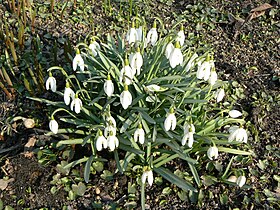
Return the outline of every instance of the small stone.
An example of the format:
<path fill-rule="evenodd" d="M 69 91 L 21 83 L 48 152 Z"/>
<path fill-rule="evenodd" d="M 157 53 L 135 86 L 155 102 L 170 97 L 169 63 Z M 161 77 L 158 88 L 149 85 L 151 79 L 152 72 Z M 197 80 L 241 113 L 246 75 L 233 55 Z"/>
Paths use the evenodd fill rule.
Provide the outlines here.
<path fill-rule="evenodd" d="M 100 194 L 100 189 L 97 187 L 95 190 L 95 192 L 97 195 Z"/>

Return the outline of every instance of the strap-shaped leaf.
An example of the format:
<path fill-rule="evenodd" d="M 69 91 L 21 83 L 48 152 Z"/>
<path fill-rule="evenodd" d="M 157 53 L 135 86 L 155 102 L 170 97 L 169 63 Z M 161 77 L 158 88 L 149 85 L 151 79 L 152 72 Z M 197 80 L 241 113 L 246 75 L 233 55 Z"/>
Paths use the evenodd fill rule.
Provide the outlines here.
<path fill-rule="evenodd" d="M 240 150 L 234 149 L 223 147 L 218 147 L 218 151 L 220 152 L 224 152 L 238 155 L 252 155 L 252 152 L 248 152 Z"/>
<path fill-rule="evenodd" d="M 156 124 L 155 120 L 151 117 L 150 117 L 148 113 L 142 110 L 139 110 L 140 113 L 143 118 L 147 121 L 152 124 Z"/>
<path fill-rule="evenodd" d="M 153 168 L 154 171 L 170 182 L 176 185 L 180 188 L 184 190 L 184 191 L 188 191 L 190 190 L 196 192 L 198 191 L 190 184 L 190 183 L 183 179 L 179 177 L 173 173 L 169 170 L 162 167 L 157 167 L 159 168 Z"/>
<path fill-rule="evenodd" d="M 84 179 L 87 184 L 89 182 L 90 170 L 91 165 L 93 161 L 93 156 L 90 156 L 87 161 L 85 166 L 84 175 Z"/>

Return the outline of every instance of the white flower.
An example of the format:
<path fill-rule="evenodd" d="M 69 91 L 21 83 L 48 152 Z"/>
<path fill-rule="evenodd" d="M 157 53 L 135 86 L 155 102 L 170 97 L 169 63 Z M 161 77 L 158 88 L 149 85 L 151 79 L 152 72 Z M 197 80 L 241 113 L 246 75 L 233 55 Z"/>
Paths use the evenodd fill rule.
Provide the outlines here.
<path fill-rule="evenodd" d="M 79 99 L 77 95 L 76 95 L 73 101 L 71 103 L 70 108 L 73 112 L 73 110 L 75 106 L 75 111 L 78 115 L 80 113 L 82 105 L 82 101 Z"/>
<path fill-rule="evenodd" d="M 49 127 L 51 131 L 55 134 L 57 134 L 58 130 L 58 124 L 56 120 L 55 119 L 51 119 L 49 123 Z"/>
<path fill-rule="evenodd" d="M 77 70 L 77 66 L 79 66 L 81 71 L 83 72 L 84 70 L 84 61 L 78 49 L 75 58 L 74 56 L 73 63 L 73 70 L 75 71 Z"/>
<path fill-rule="evenodd" d="M 236 181 L 236 184 L 241 188 L 246 182 L 246 177 L 244 176 L 239 176 Z"/>
<path fill-rule="evenodd" d="M 137 35 L 137 39 L 135 40 L 139 41 L 142 41 L 142 34 L 143 36 L 142 26 L 138 26 L 140 27 L 136 28 Z"/>
<path fill-rule="evenodd" d="M 111 97 L 114 91 L 114 85 L 110 77 L 110 75 L 108 75 L 106 80 L 104 84 L 104 91 L 108 97 Z"/>
<path fill-rule="evenodd" d="M 194 140 L 193 134 L 195 133 L 195 128 L 193 124 L 185 124 L 184 127 L 184 135 L 182 140 L 182 144 L 183 146 L 185 145 L 187 140 L 188 140 L 188 147 L 191 148 L 192 148 Z"/>
<path fill-rule="evenodd" d="M 72 98 L 73 101 L 75 97 L 75 95 L 74 91 L 70 88 L 69 84 L 67 81 L 66 86 L 64 92 L 64 101 L 66 105 L 69 105 Z"/>
<path fill-rule="evenodd" d="M 117 137 L 111 133 L 110 134 L 107 140 L 108 142 L 108 146 L 110 150 L 110 151 L 114 151 L 119 145 L 119 141 Z"/>
<path fill-rule="evenodd" d="M 215 146 L 211 147 L 210 147 L 207 152 L 207 155 L 210 160 L 217 159 L 218 157 L 218 148 Z"/>
<path fill-rule="evenodd" d="M 152 170 L 147 170 L 149 171 L 144 171 L 141 178 L 142 184 L 145 184 L 147 178 L 148 178 L 148 182 L 151 187 L 153 183 L 153 178 L 154 180 L 153 175 L 153 174 Z"/>
<path fill-rule="evenodd" d="M 98 51 L 100 51 L 100 46 L 98 42 L 94 41 L 89 45 L 89 49 L 92 51 L 94 58 L 96 56 Z"/>
<path fill-rule="evenodd" d="M 237 126 L 231 126 L 229 130 L 230 134 L 228 138 L 228 141 L 231 142 L 235 140 L 235 141 L 247 143 L 248 137 L 246 130 L 242 128 L 240 128 Z"/>
<path fill-rule="evenodd" d="M 237 118 L 243 115 L 242 114 L 240 111 L 236 110 L 230 110 L 232 111 L 228 111 L 230 112 L 228 113 L 231 118 Z"/>
<path fill-rule="evenodd" d="M 208 55 L 205 61 L 204 61 L 198 65 L 198 68 L 197 75 L 196 75 L 198 79 L 204 79 L 206 82 L 209 78 L 211 73 L 211 69 L 214 68 L 214 61 L 212 60 L 210 60 L 210 55 Z"/>
<path fill-rule="evenodd" d="M 143 64 L 143 60 L 142 56 L 140 52 L 140 48 L 138 46 L 137 51 L 137 52 L 133 54 L 130 54 L 129 58 L 129 62 L 132 70 L 134 74 L 133 74 L 134 76 L 137 70 L 137 75 L 140 75 L 140 71 Z"/>
<path fill-rule="evenodd" d="M 126 37 L 126 41 L 127 40 L 129 44 L 134 43 L 136 42 L 137 38 L 137 32 L 135 28 L 133 27 L 131 27 L 128 32 Z"/>
<path fill-rule="evenodd" d="M 195 65 L 194 62 L 194 61 L 198 56 L 195 52 L 189 60 L 185 68 L 186 72 L 187 72 Z"/>
<path fill-rule="evenodd" d="M 113 125 L 111 126 L 116 127 L 116 122 L 114 118 L 110 115 L 110 116 L 106 118 L 106 125 L 108 126 Z"/>
<path fill-rule="evenodd" d="M 51 92 L 56 92 L 56 80 L 52 75 L 51 77 L 51 72 L 50 75 L 46 82 L 46 88 L 47 90 L 51 89 L 53 91 Z"/>
<path fill-rule="evenodd" d="M 169 42 L 166 47 L 165 54 L 165 55 L 168 60 L 171 54 L 174 49 L 174 44 L 173 46 L 172 42 Z"/>
<path fill-rule="evenodd" d="M 150 85 L 146 86 L 146 90 L 149 92 L 151 92 L 151 93 L 160 91 L 161 87 L 157 85 L 151 84 L 153 85 Z"/>
<path fill-rule="evenodd" d="M 177 41 L 181 42 L 180 43 L 180 46 L 183 46 L 185 39 L 185 35 L 183 30 L 181 27 L 181 29 L 177 34 L 176 42 Z"/>
<path fill-rule="evenodd" d="M 154 27 L 150 29 L 147 35 L 146 43 L 145 43 L 146 45 L 151 42 L 151 43 L 153 47 L 156 43 L 158 39 L 158 35 L 156 26 L 156 22 L 154 22 L 153 26 Z"/>
<path fill-rule="evenodd" d="M 224 96 L 225 96 L 225 92 L 223 88 L 218 90 L 217 90 L 215 94 L 216 102 L 218 103 L 223 100 Z"/>
<path fill-rule="evenodd" d="M 104 130 L 104 135 L 107 139 L 109 135 L 112 131 L 112 135 L 116 135 L 116 127 L 113 125 L 107 125 Z"/>
<path fill-rule="evenodd" d="M 132 80 L 136 72 L 135 70 L 135 73 L 129 65 L 129 62 L 126 58 L 125 60 L 125 64 L 123 68 L 121 69 L 120 74 L 120 83 L 123 83 L 129 85 L 132 83 Z"/>
<path fill-rule="evenodd" d="M 96 147 L 97 151 L 101 151 L 104 147 L 105 150 L 108 146 L 108 142 L 107 140 L 103 135 L 101 130 L 98 135 L 99 135 L 96 141 Z"/>
<path fill-rule="evenodd" d="M 177 127 L 176 126 L 177 121 L 175 115 L 174 110 L 172 107 L 167 115 L 166 120 L 165 118 L 164 125 L 165 131 L 169 131 L 170 129 L 173 130 Z"/>
<path fill-rule="evenodd" d="M 170 66 L 173 68 L 174 68 L 178 65 L 180 64 L 181 66 L 183 62 L 183 57 L 180 47 L 179 42 L 176 42 L 175 47 L 171 53 L 169 57 Z"/>
<path fill-rule="evenodd" d="M 128 87 L 126 84 L 124 87 L 124 91 L 122 92 L 120 96 L 120 100 L 121 104 L 124 109 L 127 109 L 130 104 L 131 106 L 132 100 L 132 96 L 130 92 L 128 91 Z"/>
<path fill-rule="evenodd" d="M 217 80 L 217 76 L 218 78 L 216 71 L 215 70 L 211 70 L 211 72 L 208 80 L 209 84 L 213 86 Z"/>
<path fill-rule="evenodd" d="M 135 130 L 134 135 L 134 141 L 137 142 L 139 138 L 139 142 L 142 144 L 144 144 L 145 140 L 145 133 L 143 129 L 141 124 L 139 124 L 138 128 Z"/>

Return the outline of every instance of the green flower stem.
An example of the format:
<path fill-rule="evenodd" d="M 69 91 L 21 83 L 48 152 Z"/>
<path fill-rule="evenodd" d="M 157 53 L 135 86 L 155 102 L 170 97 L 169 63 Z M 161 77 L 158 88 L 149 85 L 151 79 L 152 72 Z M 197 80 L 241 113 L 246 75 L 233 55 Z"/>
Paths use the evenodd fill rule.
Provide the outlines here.
<path fill-rule="evenodd" d="M 145 210 L 145 183 L 142 183 L 141 181 L 141 209 L 144 210 Z"/>
<path fill-rule="evenodd" d="M 61 71 L 64 76 L 68 77 L 68 75 L 66 71 L 61 67 L 57 66 L 55 66 L 50 68 L 46 71 L 51 73 L 51 71 L 56 70 L 57 70 Z"/>
<path fill-rule="evenodd" d="M 96 156 L 96 150 L 94 145 L 94 141 L 90 141 L 91 145 L 92 153 L 93 156 Z"/>
<path fill-rule="evenodd" d="M 84 98 L 83 92 L 85 92 L 89 100 L 91 100 L 91 98 L 87 90 L 83 89 L 81 89 L 77 91 L 76 94 L 79 95 L 77 94 L 82 93 L 82 94 Z"/>
<path fill-rule="evenodd" d="M 56 109 L 51 115 L 52 120 L 53 119 L 55 114 L 58 112 L 63 111 L 67 112 L 69 114 L 73 117 L 76 118 L 76 116 L 71 113 L 71 112 L 64 108 L 60 108 Z"/>

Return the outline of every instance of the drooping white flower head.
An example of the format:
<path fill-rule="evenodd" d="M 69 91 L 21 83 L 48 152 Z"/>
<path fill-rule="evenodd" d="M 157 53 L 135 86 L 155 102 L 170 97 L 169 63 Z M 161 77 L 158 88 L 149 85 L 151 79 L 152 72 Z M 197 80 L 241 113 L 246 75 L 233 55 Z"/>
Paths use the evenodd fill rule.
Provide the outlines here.
<path fill-rule="evenodd" d="M 216 83 L 218 76 L 215 70 L 215 68 L 212 68 L 208 81 L 208 83 L 212 86 Z"/>
<path fill-rule="evenodd" d="M 141 124 L 139 124 L 138 128 L 135 130 L 134 135 L 134 140 L 136 143 L 139 139 L 139 143 L 144 144 L 145 140 L 145 133 L 143 129 Z"/>
<path fill-rule="evenodd" d="M 103 135 L 101 130 L 99 130 L 98 133 L 98 137 L 96 141 L 96 147 L 97 151 L 101 151 L 104 147 L 105 150 L 108 146 L 108 144 L 107 140 Z"/>
<path fill-rule="evenodd" d="M 112 132 L 113 135 L 116 135 L 116 122 L 114 118 L 110 115 L 109 117 L 106 117 L 106 126 L 104 130 L 104 134 L 107 139 L 109 135 Z"/>
<path fill-rule="evenodd" d="M 232 111 L 228 111 L 230 112 L 228 113 L 231 118 L 237 118 L 243 115 L 242 114 L 240 111 L 236 110 L 230 110 Z"/>
<path fill-rule="evenodd" d="M 211 147 L 207 150 L 207 155 L 210 160 L 217 159 L 218 157 L 218 148 L 215 146 Z"/>
<path fill-rule="evenodd" d="M 161 87 L 157 85 L 153 84 L 151 85 L 149 85 L 145 87 L 147 91 L 151 93 L 160 91 Z"/>
<path fill-rule="evenodd" d="M 187 72 L 193 67 L 194 67 L 195 64 L 194 61 L 198 56 L 198 54 L 196 53 L 194 53 L 189 60 L 185 68 L 186 72 Z"/>
<path fill-rule="evenodd" d="M 130 92 L 128 91 L 128 87 L 125 83 L 124 90 L 121 94 L 120 96 L 120 100 L 121 104 L 124 109 L 127 109 L 130 104 L 131 106 L 132 100 L 132 96 Z"/>
<path fill-rule="evenodd" d="M 223 100 L 224 96 L 225 96 L 225 92 L 223 88 L 219 89 L 218 89 L 215 94 L 216 102 L 218 103 Z"/>
<path fill-rule="evenodd" d="M 56 80 L 52 75 L 50 71 L 49 73 L 49 77 L 46 82 L 46 88 L 47 90 L 51 89 L 52 92 L 56 92 Z"/>
<path fill-rule="evenodd" d="M 158 39 L 158 35 L 156 25 L 156 21 L 154 21 L 153 25 L 153 29 L 152 27 L 147 34 L 147 36 L 145 44 L 146 45 L 149 43 L 151 43 L 153 47 L 155 45 Z"/>
<path fill-rule="evenodd" d="M 236 181 L 236 183 L 240 188 L 243 187 L 246 182 L 246 177 L 244 176 L 239 176 Z"/>
<path fill-rule="evenodd" d="M 129 85 L 132 83 L 132 80 L 136 72 L 136 69 L 134 72 L 132 69 L 129 65 L 129 63 L 128 59 L 125 59 L 125 64 L 123 68 L 121 69 L 120 74 L 120 83 L 123 83 Z"/>
<path fill-rule="evenodd" d="M 151 187 L 153 183 L 153 178 L 154 180 L 153 175 L 153 174 L 152 170 L 147 170 L 149 171 L 144 171 L 141 178 L 142 184 L 145 184 L 147 178 L 148 178 L 148 182 Z"/>
<path fill-rule="evenodd" d="M 209 54 L 208 53 L 206 60 L 201 63 L 199 63 L 198 68 L 197 75 L 196 75 L 198 79 L 204 79 L 204 81 L 207 81 L 209 78 L 211 73 L 211 69 L 214 68 L 214 61 L 212 60 L 211 59 Z"/>
<path fill-rule="evenodd" d="M 90 51 L 91 50 L 94 57 L 97 56 L 98 51 L 100 51 L 100 47 L 99 43 L 94 40 L 96 39 L 93 39 L 90 44 L 89 47 Z"/>
<path fill-rule="evenodd" d="M 183 63 L 183 55 L 181 51 L 179 42 L 176 42 L 175 47 L 171 53 L 169 59 L 170 65 L 173 69 L 174 68 L 178 65 L 180 64 L 181 66 Z"/>
<path fill-rule="evenodd" d="M 64 101 L 66 105 L 69 105 L 71 101 L 71 99 L 73 100 L 75 99 L 75 95 L 74 91 L 70 88 L 70 84 L 67 82 L 66 81 L 66 86 L 64 92 Z"/>
<path fill-rule="evenodd" d="M 128 32 L 126 36 L 126 40 L 127 40 L 129 44 L 134 43 L 136 42 L 138 37 L 137 30 L 135 28 L 135 24 L 136 23 L 132 22 L 132 25 Z"/>
<path fill-rule="evenodd" d="M 133 73 L 137 71 L 137 75 L 140 75 L 140 71 L 143 64 L 143 60 L 142 56 L 140 52 L 140 48 L 138 47 L 137 46 L 137 51 L 134 53 L 129 55 L 129 61 L 131 68 L 133 72 Z"/>
<path fill-rule="evenodd" d="M 49 123 L 49 127 L 51 131 L 55 134 L 57 134 L 58 130 L 58 124 L 56 120 L 52 117 L 52 118 Z"/>
<path fill-rule="evenodd" d="M 84 61 L 80 53 L 79 49 L 76 50 L 76 55 L 73 60 L 73 65 L 72 63 L 73 67 L 73 70 L 76 71 L 78 66 L 79 66 L 79 67 L 82 73 L 83 71 L 84 73 L 84 65 L 85 67 Z"/>
<path fill-rule="evenodd" d="M 79 114 L 81 110 L 82 106 L 82 102 L 81 99 L 79 99 L 77 94 L 76 93 L 74 100 L 71 102 L 70 107 L 70 108 L 73 112 L 75 106 L 75 113 Z"/>
<path fill-rule="evenodd" d="M 114 85 L 109 74 L 108 74 L 107 78 L 104 84 L 104 91 L 108 97 L 111 97 L 113 95 L 114 89 Z"/>
<path fill-rule="evenodd" d="M 173 130 L 176 128 L 177 120 L 175 115 L 174 110 L 175 109 L 171 108 L 170 109 L 169 113 L 168 113 L 166 118 L 164 122 L 164 125 L 165 131 L 169 131 L 170 129 Z"/>
<path fill-rule="evenodd" d="M 237 126 L 233 126 L 229 128 L 229 132 L 230 134 L 228 138 L 228 141 L 231 142 L 235 140 L 235 141 L 247 143 L 248 138 L 247 131 L 243 128 Z"/>
<path fill-rule="evenodd" d="M 165 54 L 165 55 L 168 60 L 171 54 L 174 49 L 174 44 L 173 46 L 172 42 L 170 42 L 166 45 Z"/>
<path fill-rule="evenodd" d="M 108 148 L 109 146 L 110 151 L 114 151 L 117 147 L 118 149 L 119 143 L 119 142 L 118 138 L 114 135 L 113 134 L 111 131 L 110 134 L 108 138 L 107 137 L 108 144 Z"/>
<path fill-rule="evenodd" d="M 143 36 L 142 38 L 143 34 L 142 26 L 140 26 L 136 28 L 137 35 L 137 39 L 135 40 L 140 41 L 142 41 Z"/>
<path fill-rule="evenodd" d="M 116 121 L 111 115 L 107 117 L 106 118 L 106 125 L 108 126 L 113 125 L 111 126 L 116 127 Z"/>
<path fill-rule="evenodd" d="M 188 147 L 191 148 L 192 148 L 194 140 L 194 137 L 193 136 L 195 132 L 195 128 L 193 124 L 189 124 L 187 122 L 184 126 L 184 135 L 182 139 L 182 145 L 184 146 L 188 140 Z"/>
<path fill-rule="evenodd" d="M 180 44 L 180 46 L 183 46 L 184 45 L 185 37 L 183 26 L 182 24 L 180 30 L 177 34 L 176 42 L 177 40 Z"/>

